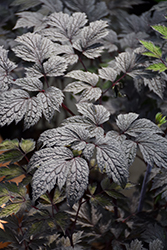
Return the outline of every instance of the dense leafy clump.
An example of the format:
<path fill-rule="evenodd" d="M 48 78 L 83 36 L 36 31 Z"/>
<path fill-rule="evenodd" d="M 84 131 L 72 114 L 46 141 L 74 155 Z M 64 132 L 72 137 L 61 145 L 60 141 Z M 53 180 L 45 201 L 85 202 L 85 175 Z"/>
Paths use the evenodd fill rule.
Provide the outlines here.
<path fill-rule="evenodd" d="M 5 243 L 5 249 L 62 249 L 87 249 L 142 250 L 166 249 L 167 241 L 166 205 L 167 197 L 167 146 L 166 107 L 167 57 L 166 53 L 167 31 L 167 2 L 156 3 L 149 10 L 136 15 L 130 7 L 145 3 L 140 0 L 136 1 L 54 0 L 9 0 L 2 4 L 2 20 L 0 27 L 0 121 L 3 140 L 0 144 L 0 178 L 0 217 L 3 223 L 7 221 L 0 230 L 0 242 Z M 140 171 L 141 176 L 137 176 L 138 181 L 131 181 L 131 173 L 136 166 L 136 158 L 145 166 L 146 172 Z"/>

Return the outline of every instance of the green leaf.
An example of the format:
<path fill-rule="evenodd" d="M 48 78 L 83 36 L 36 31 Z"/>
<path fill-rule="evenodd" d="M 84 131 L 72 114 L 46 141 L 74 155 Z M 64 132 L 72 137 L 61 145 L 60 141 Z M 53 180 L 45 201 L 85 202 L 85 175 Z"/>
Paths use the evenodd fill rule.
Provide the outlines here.
<path fill-rule="evenodd" d="M 103 207 L 111 205 L 111 200 L 103 194 L 98 194 L 94 196 L 93 195 L 90 199 L 90 201 L 94 206 L 101 205 Z"/>
<path fill-rule="evenodd" d="M 167 27 L 163 25 L 153 25 L 155 26 L 151 26 L 154 30 L 158 32 L 162 35 L 163 35 L 163 38 L 166 39 L 167 39 Z"/>
<path fill-rule="evenodd" d="M 159 127 L 163 124 L 165 124 L 167 122 L 166 117 L 167 116 L 163 116 L 159 111 L 156 115 L 155 119 L 156 123 Z"/>
<path fill-rule="evenodd" d="M 5 227 L 5 230 L 4 230 L 0 228 L 0 241 L 3 242 L 15 242 L 15 240 L 16 240 L 14 235 L 12 231 L 13 230 L 9 230 L 11 229 Z"/>
<path fill-rule="evenodd" d="M 69 218 L 68 214 L 62 211 L 60 211 L 58 212 L 54 215 L 54 218 L 56 222 L 56 224 L 60 226 L 64 233 L 69 223 Z"/>
<path fill-rule="evenodd" d="M 162 72 L 166 70 L 167 70 L 167 67 L 162 63 L 157 63 L 153 64 L 146 68 L 152 70 L 153 71 L 157 71 Z"/>
<path fill-rule="evenodd" d="M 0 157 L 0 161 L 1 163 L 10 162 L 12 163 L 20 161 L 24 156 L 19 150 L 12 149 L 12 150 L 7 151 L 1 154 Z"/>
<path fill-rule="evenodd" d="M 6 178 L 4 179 L 9 180 L 10 180 L 23 174 L 24 174 L 24 172 L 22 168 L 18 165 L 14 164 L 11 164 L 7 167 L 1 167 L 0 170 L 0 176 L 5 176 Z"/>
<path fill-rule="evenodd" d="M 151 42 L 150 41 L 146 41 L 140 40 L 140 41 L 144 46 L 144 47 L 150 51 L 151 51 L 151 53 L 147 52 L 144 52 L 143 55 L 146 55 L 158 58 L 161 58 L 162 54 L 161 48 L 160 47 L 155 45 Z"/>
<path fill-rule="evenodd" d="M 19 143 L 18 139 L 8 140 L 9 139 L 5 140 L 1 143 L 0 144 L 0 151 L 11 150 L 11 149 L 15 149 L 19 147 Z"/>
<path fill-rule="evenodd" d="M 43 220 L 35 222 L 33 222 L 33 225 L 32 223 L 30 230 L 29 228 L 28 234 L 29 236 L 33 235 L 33 237 L 37 234 L 39 234 L 43 231 L 45 226 L 46 226 Z"/>
<path fill-rule="evenodd" d="M 56 188 L 54 193 L 53 202 L 55 204 L 62 202 L 65 198 L 66 196 L 62 194 L 64 192 L 61 191 L 57 188 Z"/>
<path fill-rule="evenodd" d="M 92 183 L 92 185 L 89 185 L 89 190 L 92 196 L 95 192 L 97 187 L 97 184 L 96 183 Z"/>
<path fill-rule="evenodd" d="M 113 83 L 111 81 L 107 81 L 103 84 L 102 89 L 107 89 L 111 87 Z"/>
<path fill-rule="evenodd" d="M 14 203 L 10 204 L 1 209 L 0 214 L 0 218 L 7 217 L 12 214 L 14 213 L 15 214 L 18 212 L 22 204 L 23 203 Z"/>
<path fill-rule="evenodd" d="M 114 190 L 105 190 L 105 193 L 109 196 L 115 199 L 126 199 L 126 197 L 122 194 L 113 189 Z"/>
<path fill-rule="evenodd" d="M 40 196 L 40 203 L 44 204 L 48 204 L 46 205 L 51 204 L 51 202 L 47 194 L 44 194 Z"/>
<path fill-rule="evenodd" d="M 10 196 L 9 195 L 7 196 L 0 196 L 0 206 L 2 206 L 2 205 L 7 203 L 9 200 Z"/>
<path fill-rule="evenodd" d="M 2 183 L 0 186 L 0 206 L 4 205 L 3 204 L 8 202 L 10 197 L 8 191 Z"/>
<path fill-rule="evenodd" d="M 33 139 L 25 139 L 27 140 L 23 139 L 22 139 L 20 143 L 20 146 L 21 148 L 26 154 L 34 150 L 35 146 L 35 143 Z"/>
<path fill-rule="evenodd" d="M 15 182 L 12 182 L 8 183 L 10 182 L 5 182 L 5 183 L 4 185 L 7 190 L 13 194 L 13 196 L 18 197 L 18 195 L 22 197 L 24 197 L 26 194 L 27 190 L 25 186 L 23 184 L 22 186 L 22 182 L 21 184 L 20 182 L 18 186 Z"/>

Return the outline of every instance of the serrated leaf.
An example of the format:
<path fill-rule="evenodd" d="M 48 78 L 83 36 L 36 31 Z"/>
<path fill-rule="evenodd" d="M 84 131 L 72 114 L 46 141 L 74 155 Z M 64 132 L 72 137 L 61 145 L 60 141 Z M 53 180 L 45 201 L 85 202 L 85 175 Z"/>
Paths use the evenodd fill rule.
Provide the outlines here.
<path fill-rule="evenodd" d="M 128 129 L 131 124 L 137 119 L 139 115 L 135 113 L 131 113 L 127 114 L 122 115 L 124 114 L 122 114 L 118 115 L 117 118 L 116 123 L 119 128 L 124 132 Z"/>
<path fill-rule="evenodd" d="M 108 25 L 106 21 L 104 21 L 100 20 L 100 21 L 91 22 L 89 25 L 89 26 L 83 28 L 79 34 L 78 40 L 75 41 L 73 45 L 73 47 L 81 52 L 82 52 L 82 54 L 91 59 L 93 59 L 99 56 L 100 56 L 103 51 L 103 47 L 104 48 L 100 42 L 100 40 L 108 34 L 108 30 L 106 28 Z"/>
<path fill-rule="evenodd" d="M 61 0 L 40 0 L 41 3 L 43 3 L 43 8 L 45 8 L 51 12 L 58 12 L 62 11 L 63 7 L 63 2 L 62 4 Z"/>
<path fill-rule="evenodd" d="M 38 93 L 37 97 L 40 103 L 40 106 L 44 115 L 46 119 L 46 120 L 50 121 L 53 116 L 55 112 L 56 111 L 54 110 L 59 111 L 59 106 L 62 104 L 64 95 L 63 94 L 61 90 L 53 86 L 52 86 L 48 88 L 47 88 L 45 92 L 42 92 Z"/>
<path fill-rule="evenodd" d="M 38 142 L 43 142 L 43 146 L 51 147 L 56 146 L 65 146 L 75 143 L 75 145 L 81 142 L 81 141 L 85 141 L 85 146 L 86 144 L 86 142 L 89 138 L 89 132 L 84 129 L 83 127 L 71 126 L 64 126 L 66 127 L 62 127 L 55 129 L 51 129 L 44 132 L 40 135 Z M 84 148 L 81 148 L 77 150 L 81 150 Z"/>
<path fill-rule="evenodd" d="M 127 134 L 134 137 L 138 135 L 147 131 L 147 133 L 152 134 L 157 133 L 161 134 L 162 132 L 162 130 L 155 124 L 149 120 L 144 118 L 140 119 L 137 119 L 139 115 L 135 113 L 130 113 L 126 114 L 122 114 L 118 115 L 116 122 L 118 127 L 119 127 L 124 134 Z"/>
<path fill-rule="evenodd" d="M 101 105 L 95 105 L 88 103 L 89 104 L 83 103 L 85 104 L 76 104 L 78 110 L 84 117 L 88 118 L 97 126 L 101 124 L 102 124 L 108 120 L 109 120 L 110 113 L 109 112 L 106 108 Z"/>
<path fill-rule="evenodd" d="M 167 27 L 163 25 L 155 25 L 151 26 L 151 27 L 162 35 L 163 35 L 163 38 L 166 39 L 167 39 Z"/>
<path fill-rule="evenodd" d="M 53 39 L 61 42 L 68 41 L 72 42 L 78 34 L 79 30 L 85 25 L 87 21 L 85 13 L 73 13 L 72 16 L 69 16 L 68 14 L 60 12 L 58 13 L 54 12 L 56 13 L 51 14 L 48 18 L 49 19 L 48 24 L 53 27 L 54 27 Z"/>
<path fill-rule="evenodd" d="M 135 159 L 137 151 L 137 143 L 134 142 L 130 140 L 125 140 L 123 143 L 123 147 L 126 149 L 124 149 L 125 151 L 125 155 L 127 159 L 128 165 L 129 166 L 131 166 Z"/>
<path fill-rule="evenodd" d="M 97 150 L 96 156 L 98 167 L 101 169 L 102 173 L 105 168 L 105 171 L 109 177 L 112 177 L 113 181 L 124 188 L 127 182 L 128 174 L 128 172 L 126 160 L 124 153 L 121 149 L 121 147 L 117 140 L 113 137 L 108 134 L 107 133 L 106 137 L 101 136 L 97 136 L 96 139 L 95 143 L 96 147 L 96 152 Z"/>
<path fill-rule="evenodd" d="M 151 190 L 155 190 L 155 194 L 154 197 L 156 197 L 161 194 L 161 198 L 165 198 L 163 199 L 167 200 L 167 183 L 166 178 L 167 170 L 165 169 L 161 169 L 161 171 L 155 175 L 154 179 L 153 177 L 153 182 Z"/>
<path fill-rule="evenodd" d="M 102 92 L 100 88 L 96 87 L 95 87 L 97 83 L 99 78 L 98 77 L 95 73 L 85 72 L 84 72 L 80 70 L 74 70 L 76 71 L 72 71 L 65 76 L 70 77 L 81 81 L 75 82 L 73 82 L 67 85 L 64 91 L 68 92 L 72 92 L 75 94 L 82 92 L 80 96 L 80 101 L 84 102 L 85 101 L 90 101 L 99 99 L 99 96 L 100 98 Z"/>
<path fill-rule="evenodd" d="M 8 229 L 10 228 L 5 228 L 5 229 L 4 231 L 1 227 L 0 229 L 0 236 L 1 242 L 12 242 L 16 240 L 12 230 Z"/>
<path fill-rule="evenodd" d="M 13 29 L 17 29 L 21 27 L 25 27 L 29 28 L 35 26 L 35 31 L 40 30 L 44 27 L 47 26 L 45 25 L 43 20 L 44 16 L 40 13 L 38 12 L 24 11 L 16 14 L 18 15 L 16 16 L 19 16 L 19 18 L 16 23 L 16 24 Z"/>
<path fill-rule="evenodd" d="M 7 166 L 9 167 L 1 167 L 0 170 L 0 176 L 5 176 L 5 179 L 8 180 L 12 179 L 21 175 L 25 173 L 19 165 L 11 164 L 9 165 Z"/>
<path fill-rule="evenodd" d="M 26 153 L 26 154 L 34 150 L 35 146 L 35 141 L 32 139 L 21 139 L 20 146 L 24 153 Z"/>
<path fill-rule="evenodd" d="M 24 127 L 25 129 L 29 129 L 29 128 L 37 123 L 42 115 L 42 111 L 40 105 L 40 103 L 37 97 L 32 97 L 27 100 L 27 108 L 24 119 Z"/>
<path fill-rule="evenodd" d="M 41 116 L 41 110 L 38 99 L 35 97 L 30 98 L 29 94 L 25 91 L 20 89 L 11 89 L 11 90 L 3 92 L 3 93 L 0 97 L 0 101 L 2 109 L 0 111 L 0 125 L 3 126 L 6 124 L 9 125 L 14 119 L 17 124 L 24 116 L 24 124 L 26 129 L 33 125 L 38 121 Z"/>
<path fill-rule="evenodd" d="M 167 70 L 167 67 L 163 64 L 165 63 L 155 63 L 146 68 L 152 70 L 153 71 L 157 71 L 162 72 L 166 70 Z"/>
<path fill-rule="evenodd" d="M 71 167 L 69 171 L 67 179 L 66 186 L 67 199 L 70 206 L 73 206 L 82 196 L 87 187 L 88 183 L 89 168 L 87 163 L 83 158 L 77 157 L 71 160 Z"/>
<path fill-rule="evenodd" d="M 56 76 L 60 76 L 64 74 L 64 72 L 67 68 L 67 64 L 65 59 L 59 56 L 53 56 L 49 58 L 48 61 L 47 61 L 43 64 L 43 68 L 46 76 L 50 76 L 51 77 Z"/>
<path fill-rule="evenodd" d="M 18 139 L 15 139 L 11 140 L 8 139 L 4 140 L 4 141 L 0 143 L 0 151 L 11 150 L 11 149 L 15 149 L 19 147 L 19 143 Z"/>
<path fill-rule="evenodd" d="M 77 11 L 86 13 L 86 14 L 91 22 L 92 21 L 102 18 L 108 14 L 108 10 L 105 2 L 97 2 L 96 4 L 94 0 L 72 0 L 68 1 L 66 0 L 65 3 L 67 6 L 69 8 L 76 12 Z"/>
<path fill-rule="evenodd" d="M 58 211 L 54 216 L 54 217 L 56 224 L 60 226 L 63 231 L 64 233 L 66 229 L 67 229 L 69 221 L 69 217 L 68 214 L 63 211 Z"/>
<path fill-rule="evenodd" d="M 37 63 L 37 64 L 41 65 L 43 61 L 51 56 L 54 51 L 54 44 L 48 39 L 38 34 L 32 33 L 26 33 L 21 36 L 16 38 L 16 42 L 20 43 L 21 45 L 16 46 L 13 50 L 17 56 L 22 58 L 23 60 Z"/>
<path fill-rule="evenodd" d="M 57 188 L 56 188 L 54 193 L 53 202 L 55 204 L 62 202 L 65 198 L 65 195 L 63 195 L 62 191 L 61 191 Z"/>
<path fill-rule="evenodd" d="M 148 86 L 150 90 L 151 90 L 158 95 L 161 99 L 163 98 L 164 86 L 164 79 L 160 77 L 162 76 L 158 75 L 152 78 L 150 76 L 149 78 L 145 78 L 143 79 L 144 81 L 144 85 Z"/>
<path fill-rule="evenodd" d="M 17 66 L 16 64 L 8 59 L 8 50 L 4 49 L 3 46 L 0 46 L 0 90 L 6 90 L 8 89 L 10 84 L 13 80 L 13 77 L 11 75 L 12 70 L 14 70 Z"/>
<path fill-rule="evenodd" d="M 42 149 L 34 153 L 34 154 L 30 160 L 28 164 L 29 171 L 30 171 L 35 168 L 40 166 L 44 166 L 45 164 L 46 161 L 47 163 L 50 159 L 51 161 L 54 160 L 56 161 L 61 160 L 67 160 L 72 158 L 73 156 L 72 151 L 68 149 L 65 147 L 61 147 L 57 148 L 48 148 Z"/>
<path fill-rule="evenodd" d="M 115 81 L 115 80 L 117 76 L 117 71 L 110 67 L 106 67 L 98 70 L 99 76 L 100 78 L 108 80 L 112 82 Z"/>
<path fill-rule="evenodd" d="M 152 166 L 153 166 L 154 162 L 158 167 L 166 167 L 167 161 L 166 150 L 167 152 L 167 140 L 163 137 L 159 135 L 155 134 L 142 133 L 141 135 L 136 138 L 137 143 L 138 141 L 139 148 L 142 154 L 145 161 L 146 162 Z"/>
<path fill-rule="evenodd" d="M 130 72 L 131 72 L 134 66 L 135 66 L 135 62 L 136 58 L 135 54 L 133 52 L 132 54 L 128 52 L 123 52 L 121 53 L 116 57 L 115 58 L 117 68 L 121 71 L 125 73 Z"/>
<path fill-rule="evenodd" d="M 0 187 L 0 206 L 1 206 L 9 201 L 10 196 L 9 195 L 8 191 L 5 187 L 5 186 L 1 184 Z"/>
<path fill-rule="evenodd" d="M 15 0 L 10 4 L 13 6 L 19 6 L 19 9 L 20 11 L 29 9 L 30 8 L 34 7 L 40 4 L 40 0 L 27 0 L 26 2 L 23 0 Z"/>
<path fill-rule="evenodd" d="M 72 152 L 68 149 L 59 147 L 61 148 L 57 148 L 51 149 L 53 148 L 45 149 L 41 150 L 34 154 L 34 155 L 31 159 L 29 164 L 30 168 L 31 169 L 35 167 L 40 166 L 36 171 L 34 175 L 32 180 L 33 194 L 33 199 L 35 200 L 38 198 L 47 191 L 51 192 L 51 189 L 55 186 L 56 182 L 58 186 L 61 189 L 64 184 L 65 184 L 68 173 L 70 166 L 70 161 L 66 160 L 69 159 L 73 157 Z M 63 155 L 64 152 L 67 155 Z"/>
<path fill-rule="evenodd" d="M 42 91 L 43 87 L 43 83 L 36 77 L 31 77 L 33 78 L 28 77 L 27 78 L 23 78 L 15 79 L 17 80 L 13 83 L 25 90 L 32 91 Z"/>
<path fill-rule="evenodd" d="M 93 86 L 97 86 L 96 85 L 99 79 L 98 75 L 97 75 L 94 73 L 89 72 L 85 72 L 81 70 L 74 70 L 72 71 L 67 74 L 66 73 L 66 77 L 70 77 L 80 81 L 83 82 L 85 82 Z"/>
<path fill-rule="evenodd" d="M 146 41 L 140 40 L 140 44 L 141 42 L 147 50 L 148 49 L 151 53 L 153 55 L 151 55 L 152 57 L 161 58 L 162 56 L 162 52 L 160 47 L 155 45 L 151 42 L 150 41 Z M 143 53 L 144 55 L 146 54 L 144 53 Z"/>
<path fill-rule="evenodd" d="M 8 217 L 10 215 L 14 213 L 15 214 L 18 212 L 22 204 L 23 203 L 15 203 L 7 205 L 5 207 L 0 210 L 0 218 Z"/>
<path fill-rule="evenodd" d="M 94 205 L 95 207 L 99 205 L 105 208 L 105 206 L 107 206 L 111 205 L 111 202 L 108 197 L 107 197 L 103 194 L 99 194 L 92 196 L 90 199 L 90 203 Z"/>
<path fill-rule="evenodd" d="M 24 156 L 19 150 L 13 150 L 15 149 L 11 150 L 5 152 L 1 154 L 0 155 L 0 161 L 1 163 L 10 162 L 12 163 L 20 161 Z"/>
<path fill-rule="evenodd" d="M 163 244 L 161 243 L 163 242 L 158 239 L 156 239 L 154 240 L 153 241 L 149 243 L 149 250 L 158 250 L 156 249 L 160 250 L 163 250 L 164 248 Z"/>
<path fill-rule="evenodd" d="M 143 248 L 142 242 L 137 239 L 136 239 L 132 241 L 129 246 L 126 246 L 126 249 L 129 250 L 142 250 Z"/>

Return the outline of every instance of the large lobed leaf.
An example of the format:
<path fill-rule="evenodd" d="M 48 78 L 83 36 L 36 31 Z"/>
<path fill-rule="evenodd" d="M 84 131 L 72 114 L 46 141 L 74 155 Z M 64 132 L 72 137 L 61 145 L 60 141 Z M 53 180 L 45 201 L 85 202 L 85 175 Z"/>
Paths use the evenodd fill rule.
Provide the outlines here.
<path fill-rule="evenodd" d="M 27 61 L 34 62 L 40 65 L 44 60 L 49 58 L 54 52 L 54 44 L 47 38 L 41 36 L 41 35 L 33 33 L 27 32 L 29 33 L 24 34 L 21 36 L 16 38 L 16 42 L 17 42 L 22 45 L 17 45 L 13 50 L 17 56 L 22 58 L 23 60 Z"/>
<path fill-rule="evenodd" d="M 16 64 L 8 59 L 8 50 L 4 49 L 3 46 L 0 46 L 0 88 L 1 92 L 3 90 L 7 90 L 9 87 L 11 82 L 13 82 L 13 78 L 11 74 L 12 70 L 14 70 L 17 66 Z"/>
<path fill-rule="evenodd" d="M 159 167 L 166 167 L 167 165 L 167 158 L 166 154 L 167 148 L 167 139 L 161 136 L 162 132 L 162 131 L 159 127 L 149 120 L 144 118 L 140 119 L 137 119 L 138 115 L 134 113 L 128 113 L 130 114 L 119 115 L 117 119 L 117 124 L 118 126 L 121 130 L 124 135 L 124 137 L 121 136 L 123 135 L 118 135 L 118 139 L 120 136 L 122 139 L 122 144 L 125 148 L 124 151 L 125 149 L 126 156 L 130 164 L 132 163 L 136 155 L 136 151 L 137 147 L 138 146 L 142 154 L 144 159 L 149 165 L 153 166 L 153 164 L 155 164 Z"/>
<path fill-rule="evenodd" d="M 88 180 L 89 169 L 86 161 L 79 157 L 74 158 L 71 150 L 65 147 L 59 147 L 55 148 L 49 148 L 43 149 L 35 153 L 31 159 L 29 163 L 30 170 L 34 168 L 39 166 L 34 175 L 32 180 L 33 194 L 34 201 L 47 191 L 51 191 L 56 183 L 60 190 L 66 182 L 66 191 L 68 202 L 71 206 L 81 198 L 86 188 L 87 188 Z"/>
<path fill-rule="evenodd" d="M 83 28 L 80 33 L 78 39 L 74 42 L 73 47 L 79 51 L 83 53 L 82 54 L 91 59 L 93 59 L 100 56 L 103 51 L 104 47 L 102 46 L 101 39 L 104 37 L 108 34 L 108 30 L 106 28 L 108 25 L 106 21 L 104 21 L 100 20 L 100 21 L 91 22 L 89 25 L 89 26 Z"/>
<path fill-rule="evenodd" d="M 85 13 L 75 13 L 70 16 L 68 14 L 60 12 L 58 13 L 55 12 L 48 17 L 48 24 L 52 27 L 54 27 L 54 29 L 48 29 L 46 31 L 47 33 L 45 34 L 49 35 L 49 33 L 54 41 L 58 41 L 63 42 L 61 41 L 71 42 L 75 39 L 77 35 L 80 30 L 87 22 L 86 16 Z M 48 32 L 51 31 L 51 32 L 51 33 Z M 54 30 L 54 32 L 52 32 L 53 31 Z"/>
<path fill-rule="evenodd" d="M 78 80 L 80 81 L 70 83 L 65 87 L 64 91 L 67 92 L 72 92 L 75 94 L 81 93 L 80 94 L 79 102 L 83 102 L 95 100 L 98 100 L 101 95 L 102 92 L 100 88 L 95 86 L 97 83 L 99 78 L 98 77 L 95 73 L 85 72 L 84 72 L 80 70 L 74 70 L 67 74 L 66 77 L 70 77 Z"/>

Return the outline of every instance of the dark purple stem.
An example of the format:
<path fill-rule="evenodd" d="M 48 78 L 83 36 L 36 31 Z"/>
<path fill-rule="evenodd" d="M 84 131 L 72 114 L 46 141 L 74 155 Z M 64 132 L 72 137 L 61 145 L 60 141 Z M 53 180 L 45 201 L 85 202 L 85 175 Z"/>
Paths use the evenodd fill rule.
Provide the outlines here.
<path fill-rule="evenodd" d="M 66 110 L 73 116 L 75 116 L 75 114 L 63 103 L 62 102 L 62 107 Z"/>
<path fill-rule="evenodd" d="M 143 207 L 144 199 L 146 191 L 147 183 L 148 178 L 152 168 L 153 167 L 149 164 L 147 164 L 147 168 L 146 171 L 142 185 L 141 194 L 140 193 L 140 198 L 138 206 L 137 212 L 141 212 Z"/>

